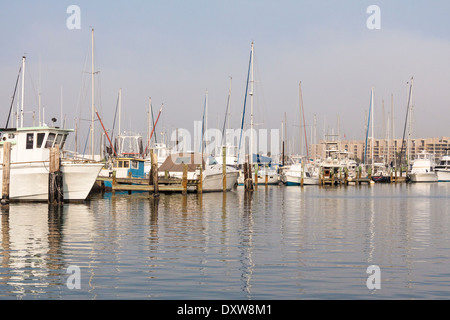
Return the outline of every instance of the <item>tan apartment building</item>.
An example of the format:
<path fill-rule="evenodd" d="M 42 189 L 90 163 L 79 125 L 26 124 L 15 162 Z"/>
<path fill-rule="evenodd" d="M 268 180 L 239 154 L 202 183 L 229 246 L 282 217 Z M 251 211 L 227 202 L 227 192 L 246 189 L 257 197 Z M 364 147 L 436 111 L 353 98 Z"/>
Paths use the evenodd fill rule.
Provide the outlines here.
<path fill-rule="evenodd" d="M 416 155 L 421 152 L 424 151 L 435 155 L 436 160 L 440 159 L 450 148 L 450 137 L 443 137 L 439 138 L 431 138 L 411 139 L 409 145 L 409 152 L 407 148 L 408 142 L 406 139 L 403 146 L 404 153 L 403 160 L 409 154 L 411 160 L 415 159 Z M 392 139 L 388 140 L 384 139 L 374 139 L 373 153 L 375 162 L 381 162 L 388 163 L 395 162 L 402 148 L 402 139 Z M 365 155 L 367 160 L 366 163 L 370 163 L 372 158 L 372 146 L 371 148 L 372 139 L 368 138 L 368 143 L 367 152 L 365 152 L 365 140 L 343 140 L 335 141 L 339 150 L 349 152 L 350 156 L 358 162 L 362 163 Z M 312 159 L 324 159 L 326 152 L 326 144 L 324 140 L 320 140 L 319 144 L 315 144 L 311 146 L 310 153 Z"/>

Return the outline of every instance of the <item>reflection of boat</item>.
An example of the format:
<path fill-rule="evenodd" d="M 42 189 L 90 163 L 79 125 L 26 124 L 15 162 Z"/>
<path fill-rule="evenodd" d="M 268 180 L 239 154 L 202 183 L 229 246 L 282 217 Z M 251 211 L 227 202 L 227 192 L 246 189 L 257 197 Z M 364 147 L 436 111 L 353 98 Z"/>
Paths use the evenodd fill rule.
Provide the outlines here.
<path fill-rule="evenodd" d="M 412 182 L 438 182 L 438 176 L 434 170 L 434 155 L 423 151 L 418 154 L 416 159 L 413 162 L 412 168 L 409 177 Z"/>
<path fill-rule="evenodd" d="M 435 171 L 437 175 L 439 183 L 440 182 L 450 182 L 450 154 L 449 156 L 448 151 L 447 149 L 447 154 L 441 158 L 439 164 L 435 166 Z"/>
<path fill-rule="evenodd" d="M 11 129 L 0 129 L 0 146 L 2 150 L 5 142 L 11 142 L 10 191 L 10 200 L 31 201 L 48 201 L 49 163 L 49 152 L 51 147 L 59 147 L 62 151 L 68 134 L 74 130 L 43 126 L 39 127 Z M 65 159 L 61 159 L 61 169 L 63 176 L 64 200 L 85 200 L 92 188 L 103 164 L 85 161 L 80 161 Z M 3 163 L 3 149 L 0 153 L 0 163 Z M 3 173 L 0 169 L 0 181 L 2 178 Z"/>

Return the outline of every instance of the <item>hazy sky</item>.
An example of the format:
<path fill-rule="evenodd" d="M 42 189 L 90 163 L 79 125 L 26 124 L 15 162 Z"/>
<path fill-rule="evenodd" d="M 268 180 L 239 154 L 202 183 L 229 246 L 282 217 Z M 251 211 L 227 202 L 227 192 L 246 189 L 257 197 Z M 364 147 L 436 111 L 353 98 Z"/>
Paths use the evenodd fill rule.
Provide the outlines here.
<path fill-rule="evenodd" d="M 308 135 L 315 113 L 317 120 L 317 136 L 322 139 L 324 130 L 336 130 L 339 117 L 340 133 L 350 139 L 364 139 L 365 115 L 369 108 L 371 87 L 375 92 L 375 128 L 377 137 L 383 137 L 382 128 L 391 109 L 391 93 L 394 97 L 396 136 L 401 137 L 406 113 L 408 82 L 414 76 L 414 112 L 413 137 L 450 136 L 448 121 L 450 117 L 450 4 L 448 0 L 416 1 L 412 0 L 378 1 L 349 0 L 273 1 L 260 0 L 148 1 L 7 1 L 0 6 L 0 96 L 3 128 L 9 108 L 21 59 L 25 53 L 27 61 L 25 111 L 37 110 L 37 95 L 40 81 L 46 123 L 53 117 L 60 119 L 61 100 L 68 127 L 74 127 L 74 118 L 90 119 L 90 74 L 91 26 L 95 30 L 96 103 L 107 129 L 112 128 L 119 88 L 122 88 L 123 105 L 122 128 L 146 134 L 148 100 L 151 96 L 155 117 L 162 102 L 165 106 L 158 127 L 170 132 L 177 127 L 192 130 L 194 121 L 202 119 L 206 90 L 208 90 L 209 126 L 222 128 L 230 82 L 232 76 L 232 125 L 239 129 L 244 97 L 251 41 L 255 46 L 255 118 L 259 128 L 279 128 L 286 115 L 290 135 L 298 135 L 299 111 L 299 84 L 301 80 Z M 381 8 L 381 30 L 370 30 L 366 23 L 370 16 L 366 11 L 371 4 Z M 78 5 L 81 11 L 80 29 L 69 30 L 65 22 L 71 15 L 66 12 L 69 5 Z M 31 124 L 31 115 L 27 114 L 26 123 Z M 384 119 L 382 104 L 383 99 L 385 108 Z M 84 121 L 85 132 L 89 124 Z"/>

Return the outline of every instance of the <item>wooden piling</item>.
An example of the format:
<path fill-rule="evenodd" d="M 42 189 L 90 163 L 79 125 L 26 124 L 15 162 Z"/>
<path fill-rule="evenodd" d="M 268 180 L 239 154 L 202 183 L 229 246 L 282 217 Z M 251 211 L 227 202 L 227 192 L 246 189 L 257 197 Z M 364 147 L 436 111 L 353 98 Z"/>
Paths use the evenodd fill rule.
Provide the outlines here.
<path fill-rule="evenodd" d="M 159 197 L 159 191 L 158 172 L 158 168 L 157 155 L 152 149 L 150 154 L 151 156 L 151 174 L 149 174 L 153 177 L 151 178 L 153 186 L 154 186 L 153 191 L 153 196 L 155 197 Z"/>
<path fill-rule="evenodd" d="M 2 194 L 1 205 L 5 205 L 9 204 L 10 188 L 10 170 L 11 148 L 11 143 L 6 141 L 3 145 L 3 165 L 2 186 Z"/>
<path fill-rule="evenodd" d="M 223 161 L 222 167 L 223 185 L 223 192 L 226 192 L 227 190 L 226 172 L 226 146 L 223 146 L 222 151 L 222 163 Z"/>
<path fill-rule="evenodd" d="M 49 168 L 48 191 L 48 204 L 62 204 L 64 201 L 63 176 L 60 166 L 60 157 L 59 146 L 49 149 Z"/>
<path fill-rule="evenodd" d="M 202 165 L 200 165 L 202 164 L 198 165 L 199 175 L 197 185 L 197 192 L 198 194 L 202 194 L 202 182 L 203 178 Z"/>
<path fill-rule="evenodd" d="M 187 176 L 187 171 L 188 169 L 186 164 L 184 164 L 183 171 L 182 181 L 182 185 L 183 191 L 182 190 L 183 195 L 186 195 L 187 193 L 187 183 L 188 185 Z"/>

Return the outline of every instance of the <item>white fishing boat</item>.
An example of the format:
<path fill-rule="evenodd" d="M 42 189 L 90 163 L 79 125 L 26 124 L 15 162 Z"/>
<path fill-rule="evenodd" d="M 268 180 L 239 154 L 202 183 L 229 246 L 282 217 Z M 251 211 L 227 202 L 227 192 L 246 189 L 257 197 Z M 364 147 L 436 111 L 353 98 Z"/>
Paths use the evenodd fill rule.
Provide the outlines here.
<path fill-rule="evenodd" d="M 435 166 L 435 171 L 437 175 L 439 183 L 440 182 L 450 182 L 450 154 L 449 156 L 448 151 L 447 149 L 447 154 L 441 158 L 439 164 Z"/>
<path fill-rule="evenodd" d="M 49 164 L 50 148 L 58 146 L 62 151 L 68 135 L 73 130 L 67 129 L 63 129 L 45 126 L 37 127 L 9 129 L 0 129 L 0 163 L 3 163 L 3 148 L 6 142 L 11 142 L 10 186 L 9 199 L 12 201 L 48 201 Z M 62 159 L 60 168 L 63 174 L 63 180 L 64 200 L 71 201 L 85 200 L 89 194 L 103 165 L 103 163 Z M 0 181 L 4 173 L 0 169 Z"/>
<path fill-rule="evenodd" d="M 434 169 L 435 166 L 434 161 L 434 155 L 423 151 L 418 154 L 416 158 L 413 162 L 411 171 L 409 177 L 411 182 L 438 182 L 438 176 Z"/>
<path fill-rule="evenodd" d="M 319 179 L 318 175 L 313 172 L 309 167 L 300 163 L 296 163 L 292 165 L 291 164 L 290 168 L 283 172 L 282 181 L 288 186 L 310 185 L 319 185 Z"/>

